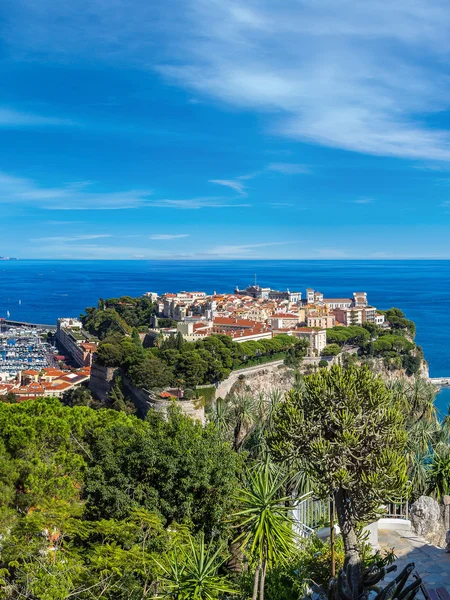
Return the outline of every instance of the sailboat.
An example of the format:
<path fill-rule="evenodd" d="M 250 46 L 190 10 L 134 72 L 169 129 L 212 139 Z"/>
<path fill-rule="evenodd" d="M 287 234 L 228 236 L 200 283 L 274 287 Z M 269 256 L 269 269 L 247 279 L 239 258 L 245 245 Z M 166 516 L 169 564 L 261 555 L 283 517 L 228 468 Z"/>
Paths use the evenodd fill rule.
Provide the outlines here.
<path fill-rule="evenodd" d="M 19 299 L 18 304 L 21 305 L 21 299 Z"/>
<path fill-rule="evenodd" d="M 7 309 L 6 314 L 8 319 L 10 317 L 10 313 Z"/>

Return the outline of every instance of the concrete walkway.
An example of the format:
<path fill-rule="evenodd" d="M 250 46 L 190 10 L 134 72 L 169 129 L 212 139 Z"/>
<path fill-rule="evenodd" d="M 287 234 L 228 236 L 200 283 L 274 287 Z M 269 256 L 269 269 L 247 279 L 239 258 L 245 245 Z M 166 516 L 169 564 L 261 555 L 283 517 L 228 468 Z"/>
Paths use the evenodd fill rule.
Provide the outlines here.
<path fill-rule="evenodd" d="M 450 592 L 450 554 L 447 554 L 444 549 L 431 545 L 423 538 L 410 531 L 392 530 L 379 530 L 378 535 L 379 544 L 382 550 L 393 548 L 397 558 L 396 563 L 398 567 L 397 571 L 387 575 L 384 581 L 388 582 L 395 578 L 402 569 L 410 562 L 414 562 L 416 570 L 422 578 L 426 587 L 433 589 L 440 587 L 444 587 Z"/>

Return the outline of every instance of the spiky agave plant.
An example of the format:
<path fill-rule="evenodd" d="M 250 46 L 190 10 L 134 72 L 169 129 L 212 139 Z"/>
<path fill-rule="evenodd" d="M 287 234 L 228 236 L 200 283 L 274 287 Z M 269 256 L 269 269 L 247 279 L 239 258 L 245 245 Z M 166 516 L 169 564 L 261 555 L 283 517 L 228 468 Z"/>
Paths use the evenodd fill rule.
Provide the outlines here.
<path fill-rule="evenodd" d="M 159 580 L 159 592 L 157 598 L 162 598 L 174 600 L 215 600 L 225 594 L 233 595 L 235 591 L 225 576 L 218 574 L 219 570 L 226 558 L 223 554 L 223 549 L 220 545 L 213 549 L 211 545 L 207 546 L 202 532 L 195 539 L 189 534 L 187 547 L 181 548 L 175 547 L 170 555 L 163 561 L 154 560 L 161 572 Z"/>
<path fill-rule="evenodd" d="M 399 574 L 394 580 L 382 587 L 377 585 L 384 579 L 386 574 L 396 570 L 398 566 L 396 564 L 386 567 L 380 567 L 373 565 L 362 572 L 359 582 L 357 593 L 351 588 L 351 582 L 352 578 L 349 576 L 348 569 L 341 569 L 337 578 L 331 579 L 328 591 L 328 600 L 351 600 L 356 597 L 360 600 L 413 600 L 418 592 L 422 582 L 421 578 L 415 575 L 414 580 L 408 585 L 406 585 L 411 574 L 413 574 L 415 566 L 414 563 L 409 563 Z"/>

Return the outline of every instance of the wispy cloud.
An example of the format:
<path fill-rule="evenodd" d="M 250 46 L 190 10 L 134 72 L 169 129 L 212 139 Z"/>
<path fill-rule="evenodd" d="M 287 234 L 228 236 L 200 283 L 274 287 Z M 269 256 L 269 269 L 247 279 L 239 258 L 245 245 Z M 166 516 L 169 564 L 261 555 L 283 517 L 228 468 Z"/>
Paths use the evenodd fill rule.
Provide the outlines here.
<path fill-rule="evenodd" d="M 19 111 L 11 108 L 0 107 L 0 128 L 26 127 L 39 126 L 37 127 L 48 126 L 76 125 L 76 123 L 70 120 L 56 117 L 52 117 Z"/>
<path fill-rule="evenodd" d="M 330 259 L 343 259 L 352 257 L 352 253 L 348 253 L 348 251 L 339 248 L 327 247 L 316 249 L 314 252 L 317 258 Z"/>
<path fill-rule="evenodd" d="M 29 179 L 21 178 L 4 173 L 0 173 L 0 204 L 12 204 L 16 206 L 34 206 L 50 210 L 105 210 L 138 208 L 149 204 L 150 190 L 136 190 L 121 192 L 97 192 L 91 191 L 84 186 L 70 184 L 63 186 L 50 188 L 41 186 Z"/>
<path fill-rule="evenodd" d="M 311 143 L 371 154 L 434 160 L 450 160 L 450 133 L 427 124 L 427 116 L 450 107 L 450 81 L 448 77 L 448 56 L 450 44 L 446 33 L 450 24 L 450 15 L 440 0 L 399 1 L 387 11 L 381 0 L 358 4 L 345 0 L 337 13 L 333 0 L 273 3 L 269 0 L 236 2 L 225 0 L 217 0 L 213 3 L 194 0 L 188 13 L 190 37 L 184 36 L 178 52 L 171 51 L 178 64 L 169 61 L 158 69 L 168 78 L 189 89 L 243 108 L 268 113 L 271 132 Z"/>
<path fill-rule="evenodd" d="M 255 249 L 263 248 L 273 246 L 281 246 L 291 244 L 295 242 L 288 241 L 286 242 L 271 242 L 255 244 L 231 245 L 220 245 L 213 248 L 205 252 L 205 254 L 210 255 L 215 255 L 229 257 L 240 257 L 240 256 L 252 254 Z"/>
<path fill-rule="evenodd" d="M 217 101 L 266 115 L 269 132 L 309 143 L 371 154 L 417 159 L 450 161 L 450 132 L 436 127 L 433 116 L 450 108 L 450 80 L 448 76 L 450 12 L 443 0 L 398 0 L 387 9 L 383 0 L 356 3 L 351 0 L 343 0 L 336 11 L 336 0 L 286 0 L 280 3 L 269 0 L 216 0 L 212 2 L 193 0 L 180 11 L 179 3 L 169 0 L 169 7 L 162 10 L 158 3 L 134 3 L 132 12 L 127 3 L 98 0 L 90 11 L 91 19 L 85 20 L 84 0 L 56 4 L 53 0 L 23 0 L 19 3 L 6 0 L 8 21 L 4 37 L 5 44 L 24 55 L 51 57 L 54 61 L 83 56 L 157 71 L 169 80 L 187 89 L 201 102 Z M 152 43 L 158 35 L 158 54 Z"/>
<path fill-rule="evenodd" d="M 189 237 L 190 234 L 154 234 L 149 236 L 149 239 L 154 240 L 171 240 Z"/>
<path fill-rule="evenodd" d="M 152 206 L 186 210 L 206 208 L 227 208 L 248 207 L 252 204 L 233 203 L 229 198 L 211 196 L 205 197 L 197 197 L 185 199 L 157 199 L 152 202 Z"/>
<path fill-rule="evenodd" d="M 274 171 L 279 173 L 292 175 L 295 174 L 308 174 L 311 172 L 309 166 L 302 164 L 289 163 L 285 163 L 275 162 L 277 163 L 272 163 L 268 165 L 267 170 Z"/>
<path fill-rule="evenodd" d="M 68 225 L 81 224 L 85 223 L 85 221 L 75 220 L 48 220 L 50 221 L 45 221 L 46 224 L 56 226 L 63 226 Z"/>
<path fill-rule="evenodd" d="M 241 196 L 246 197 L 247 195 L 244 184 L 238 180 L 228 180 L 218 179 L 216 180 L 209 180 L 210 183 L 216 184 L 227 187 L 235 191 L 241 195 Z"/>
<path fill-rule="evenodd" d="M 58 243 L 77 242 L 82 241 L 93 240 L 103 238 L 107 238 L 112 237 L 111 234 L 85 234 L 87 235 L 67 236 L 53 236 L 47 237 L 33 238 L 29 241 L 35 242 L 44 243 Z"/>
<path fill-rule="evenodd" d="M 373 199 L 372 198 L 368 198 L 362 197 L 364 198 L 360 198 L 352 200 L 351 202 L 355 204 L 365 205 L 373 203 Z"/>

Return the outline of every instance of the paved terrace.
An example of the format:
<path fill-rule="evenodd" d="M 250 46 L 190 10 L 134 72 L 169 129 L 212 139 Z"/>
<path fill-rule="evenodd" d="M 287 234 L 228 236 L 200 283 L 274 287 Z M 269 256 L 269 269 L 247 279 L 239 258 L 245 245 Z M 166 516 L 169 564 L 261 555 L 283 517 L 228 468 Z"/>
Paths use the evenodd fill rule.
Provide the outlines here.
<path fill-rule="evenodd" d="M 395 578 L 402 569 L 410 562 L 414 562 L 416 570 L 422 578 L 427 589 L 435 589 L 439 587 L 444 587 L 450 592 L 450 554 L 447 554 L 444 549 L 431 545 L 423 538 L 410 531 L 398 530 L 379 530 L 378 535 L 378 541 L 382 550 L 393 548 L 397 557 L 396 564 L 399 566 L 396 572 L 388 574 L 384 581 L 388 582 Z M 420 593 L 419 598 L 424 597 Z"/>

